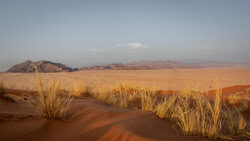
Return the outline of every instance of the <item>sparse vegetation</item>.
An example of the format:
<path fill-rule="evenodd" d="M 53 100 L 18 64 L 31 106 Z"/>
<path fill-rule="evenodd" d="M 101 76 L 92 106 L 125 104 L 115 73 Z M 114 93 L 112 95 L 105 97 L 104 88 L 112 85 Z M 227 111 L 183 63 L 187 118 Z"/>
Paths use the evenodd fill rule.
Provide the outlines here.
<path fill-rule="evenodd" d="M 161 118 L 168 119 L 178 126 L 181 131 L 186 135 L 199 135 L 207 137 L 211 139 L 223 138 L 222 126 L 226 126 L 228 132 L 232 135 L 238 135 L 249 136 L 249 128 L 247 123 L 239 108 L 236 107 L 230 108 L 226 105 L 223 105 L 221 101 L 221 92 L 218 88 L 215 98 L 211 100 L 203 93 L 193 89 L 183 89 L 174 94 L 168 95 L 157 95 L 157 91 L 141 86 L 136 86 L 126 82 L 117 85 L 112 89 L 105 88 L 104 86 L 99 86 L 94 90 L 90 90 L 87 86 L 80 83 L 79 84 L 75 83 L 74 85 L 73 92 L 75 96 L 79 96 L 84 95 L 93 97 L 102 102 L 110 105 L 122 107 L 133 107 L 133 103 L 137 100 L 140 105 L 141 110 L 151 111 Z M 62 119 L 70 103 L 70 97 L 59 97 L 57 94 L 59 87 L 59 83 L 58 81 L 51 84 L 44 90 L 38 73 L 39 107 L 39 111 L 42 117 L 50 119 Z"/>
<path fill-rule="evenodd" d="M 199 135 L 207 137 L 211 139 L 216 139 L 221 137 L 225 137 L 222 128 L 224 125 L 230 135 L 235 136 L 249 136 L 249 125 L 242 113 L 242 107 L 235 105 L 231 102 L 227 105 L 222 104 L 221 99 L 221 91 L 217 89 L 215 99 L 209 99 L 204 93 L 194 89 L 183 89 L 174 94 L 166 95 L 161 95 L 157 94 L 156 90 L 148 88 L 144 86 L 136 86 L 127 82 L 116 85 L 113 89 L 109 89 L 102 86 L 96 87 L 95 91 L 88 86 L 80 82 L 74 84 L 72 92 L 74 96 L 90 96 L 106 104 L 127 108 L 134 107 L 135 100 L 142 110 L 154 112 L 158 117 L 169 120 L 179 127 L 180 130 L 186 135 Z M 60 85 L 60 81 L 55 81 L 46 87 L 43 86 L 38 72 L 37 71 L 38 81 L 38 93 L 39 91 L 38 103 L 33 105 L 33 106 L 43 118 L 50 119 L 64 119 L 66 111 L 71 103 L 71 97 L 58 95 Z M 229 96 L 229 100 L 238 100 L 243 98 L 248 101 L 248 97 Z M 0 89 L 5 90 L 2 83 Z"/>
<path fill-rule="evenodd" d="M 36 69 L 36 73 L 38 78 L 38 93 L 39 91 L 38 103 L 32 105 L 38 111 L 41 116 L 42 117 L 48 119 L 64 119 L 65 117 L 66 110 L 67 110 L 71 102 L 71 98 L 70 95 L 68 96 L 63 97 L 58 95 L 59 87 L 60 87 L 60 83 L 59 81 L 55 81 L 50 84 L 44 89 L 38 72 Z"/>
<path fill-rule="evenodd" d="M 205 94 L 197 90 L 189 89 L 184 89 L 180 90 L 177 94 L 167 95 L 157 95 L 155 90 L 149 89 L 145 87 L 141 86 L 135 86 L 127 82 L 125 83 L 116 85 L 114 89 L 110 90 L 103 87 L 99 87 L 96 93 L 93 93 L 93 97 L 105 103 L 116 106 L 126 107 L 135 100 L 139 98 L 141 109 L 144 110 L 151 111 L 161 118 L 168 119 L 177 125 L 178 125 L 185 135 L 198 135 L 205 136 L 211 139 L 224 138 L 228 138 L 222 134 L 222 126 L 228 126 L 229 134 L 236 135 L 247 135 L 249 134 L 246 121 L 239 110 L 233 110 L 230 108 L 225 109 L 226 105 L 223 105 L 221 101 L 221 89 L 216 90 L 216 97 L 212 100 L 208 99 Z"/>

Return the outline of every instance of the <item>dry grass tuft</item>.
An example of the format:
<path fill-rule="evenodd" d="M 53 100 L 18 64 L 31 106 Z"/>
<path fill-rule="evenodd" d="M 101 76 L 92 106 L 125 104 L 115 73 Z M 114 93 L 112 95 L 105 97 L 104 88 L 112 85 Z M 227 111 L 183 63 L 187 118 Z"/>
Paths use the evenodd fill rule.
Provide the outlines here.
<path fill-rule="evenodd" d="M 136 93 L 138 90 L 139 89 L 138 86 L 136 86 L 128 82 L 122 82 L 124 83 L 120 83 L 116 84 L 116 85 L 113 89 L 114 92 L 116 93 L 131 94 Z"/>
<path fill-rule="evenodd" d="M 221 130 L 223 122 L 221 104 L 221 100 L 219 92 L 218 94 L 217 92 L 216 97 L 213 103 L 209 101 L 206 97 L 196 91 L 192 91 L 188 92 L 188 90 L 183 90 L 185 91 L 180 91 L 181 94 L 177 97 L 173 95 L 171 99 L 171 103 L 176 102 L 176 105 L 172 104 L 171 113 L 177 113 L 168 117 L 178 125 L 185 135 L 200 135 L 205 136 L 209 138 L 214 139 L 218 138 L 221 134 Z"/>
<path fill-rule="evenodd" d="M 142 110 L 149 111 L 154 111 L 155 106 L 156 102 L 156 95 L 150 91 L 146 91 L 143 93 L 141 93 L 141 104 Z"/>
<path fill-rule="evenodd" d="M 83 95 L 87 96 L 91 94 L 91 86 L 90 88 L 87 84 L 86 86 L 83 82 L 74 82 L 73 85 L 73 92 L 72 92 L 74 96 L 79 96 Z"/>
<path fill-rule="evenodd" d="M 60 85 L 60 83 L 59 81 L 55 81 L 51 83 L 44 89 L 38 72 L 36 69 L 36 73 L 38 78 L 38 93 L 39 91 L 38 103 L 32 106 L 38 111 L 41 116 L 42 117 L 48 119 L 64 119 L 65 117 L 66 110 L 67 110 L 71 102 L 71 98 L 70 95 L 65 97 L 59 96 L 58 93 Z"/>
<path fill-rule="evenodd" d="M 159 116 L 161 118 L 165 118 L 170 119 L 174 118 L 175 111 L 175 107 L 177 102 L 178 95 L 174 95 L 168 96 L 164 95 L 161 99 L 161 101 L 157 104 L 156 105 L 154 111 L 158 117 Z"/>
<path fill-rule="evenodd" d="M 96 91 L 95 92 L 94 94 L 93 92 L 91 96 L 97 99 L 97 100 L 107 104 L 115 106 L 117 103 L 117 98 L 110 89 L 108 89 L 102 86 L 98 87 Z"/>

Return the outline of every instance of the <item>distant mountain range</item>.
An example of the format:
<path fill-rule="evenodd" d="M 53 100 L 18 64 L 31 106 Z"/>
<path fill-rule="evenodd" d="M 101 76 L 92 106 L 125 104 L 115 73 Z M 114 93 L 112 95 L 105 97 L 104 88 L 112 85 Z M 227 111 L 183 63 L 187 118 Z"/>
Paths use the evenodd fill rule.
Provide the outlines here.
<path fill-rule="evenodd" d="M 38 71 L 41 72 L 71 72 L 81 70 L 144 70 L 165 69 L 182 69 L 203 68 L 238 68 L 243 67 L 250 68 L 250 62 L 246 63 L 237 63 L 219 62 L 215 62 L 195 63 L 189 64 L 178 61 L 167 60 L 153 61 L 144 60 L 140 61 L 132 62 L 125 64 L 119 63 L 115 63 L 104 65 L 96 65 L 88 67 L 81 67 L 80 69 L 76 68 L 71 68 L 67 66 L 60 63 L 55 63 L 48 61 L 40 60 L 42 61 L 33 62 L 29 60 L 23 63 L 15 65 L 8 70 L 6 71 L 9 72 L 35 72 L 35 66 L 37 66 Z"/>
<path fill-rule="evenodd" d="M 239 68 L 243 67 L 250 68 L 250 62 L 248 63 L 239 63 L 219 62 L 214 62 L 194 63 L 186 63 L 186 64 L 180 61 L 165 60 L 153 61 L 144 60 L 140 61 L 132 62 L 126 64 L 118 63 L 111 63 L 113 64 L 95 66 L 85 67 L 80 68 L 80 70 L 136 70 L 159 69 L 183 69 L 202 68 Z"/>
<path fill-rule="evenodd" d="M 141 61 L 131 62 L 126 64 L 118 63 L 114 63 L 106 65 L 93 66 L 89 67 L 83 67 L 79 69 L 82 70 L 139 70 L 156 69 L 166 69 L 183 68 L 191 68 L 193 67 L 184 64 L 184 63 L 177 61 L 168 60 L 160 61 L 153 61 L 143 60 Z"/>
<path fill-rule="evenodd" d="M 24 62 L 23 63 L 12 66 L 11 68 L 6 71 L 9 72 L 35 72 L 35 66 L 37 66 L 38 71 L 41 72 L 49 73 L 50 72 L 71 72 L 79 70 L 80 69 L 73 69 L 63 64 L 59 63 L 55 63 L 48 61 L 41 60 L 36 62 L 33 62 L 29 60 Z"/>

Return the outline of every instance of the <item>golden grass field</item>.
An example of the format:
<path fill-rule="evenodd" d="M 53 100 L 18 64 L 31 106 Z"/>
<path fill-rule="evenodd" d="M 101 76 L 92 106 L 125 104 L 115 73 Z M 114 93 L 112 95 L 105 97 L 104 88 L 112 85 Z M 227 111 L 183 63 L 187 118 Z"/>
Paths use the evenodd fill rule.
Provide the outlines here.
<path fill-rule="evenodd" d="M 105 86 L 110 88 L 114 86 L 118 83 L 121 83 L 126 81 L 133 84 L 144 85 L 148 87 L 164 90 L 165 89 L 197 88 L 201 90 L 208 90 L 215 89 L 214 82 L 218 81 L 220 87 L 227 87 L 237 85 L 246 85 L 250 84 L 250 68 L 229 68 L 225 69 L 183 69 L 161 70 L 107 70 L 109 71 L 101 70 L 96 70 L 65 73 L 40 73 L 42 82 L 46 82 L 52 80 L 60 80 L 61 84 L 64 89 L 68 90 L 72 89 L 74 83 L 78 83 L 78 82 L 87 84 L 91 86 L 95 86 L 97 84 L 101 84 Z M 36 90 L 36 78 L 35 73 L 0 73 L 0 81 L 4 82 L 5 87 L 15 89 Z"/>

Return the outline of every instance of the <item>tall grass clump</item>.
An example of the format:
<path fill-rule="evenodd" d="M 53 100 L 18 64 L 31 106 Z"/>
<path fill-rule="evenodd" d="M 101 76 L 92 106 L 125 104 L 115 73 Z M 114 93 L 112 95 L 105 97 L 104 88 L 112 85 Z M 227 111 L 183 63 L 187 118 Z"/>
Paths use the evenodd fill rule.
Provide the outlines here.
<path fill-rule="evenodd" d="M 156 97 L 157 99 L 156 92 L 155 90 L 145 89 L 147 88 L 142 88 L 140 91 L 140 93 L 141 105 L 142 110 L 149 111 L 154 111 L 156 103 Z"/>
<path fill-rule="evenodd" d="M 205 136 L 212 139 L 215 139 L 219 137 L 221 133 L 221 130 L 223 122 L 222 114 L 221 103 L 220 93 L 217 93 L 213 103 L 206 99 L 202 94 L 198 95 L 189 95 L 189 98 L 185 97 L 180 99 L 180 102 L 178 102 L 177 110 L 178 116 L 176 117 L 177 121 L 177 123 L 185 135 L 200 135 Z"/>
<path fill-rule="evenodd" d="M 214 104 L 212 104 L 209 102 L 207 106 L 208 106 L 209 113 L 208 111 L 208 113 L 212 116 L 207 116 L 212 119 L 209 120 L 208 118 L 208 123 L 207 132 L 205 129 L 205 135 L 207 134 L 208 137 L 216 139 L 216 138 L 220 136 L 220 132 L 221 132 L 222 125 L 224 121 L 222 117 L 221 99 L 221 95 L 220 93 L 216 93 L 216 95 L 215 99 Z"/>
<path fill-rule="evenodd" d="M 64 97 L 59 95 L 60 82 L 59 81 L 55 81 L 51 83 L 45 88 L 44 88 L 40 78 L 40 76 L 37 70 L 36 68 L 36 74 L 38 78 L 37 83 L 38 81 L 38 90 L 39 94 L 38 99 L 38 103 L 32 106 L 38 111 L 41 116 L 42 117 L 46 119 L 63 119 L 65 118 L 65 114 L 71 102 L 71 98 L 70 95 Z"/>

